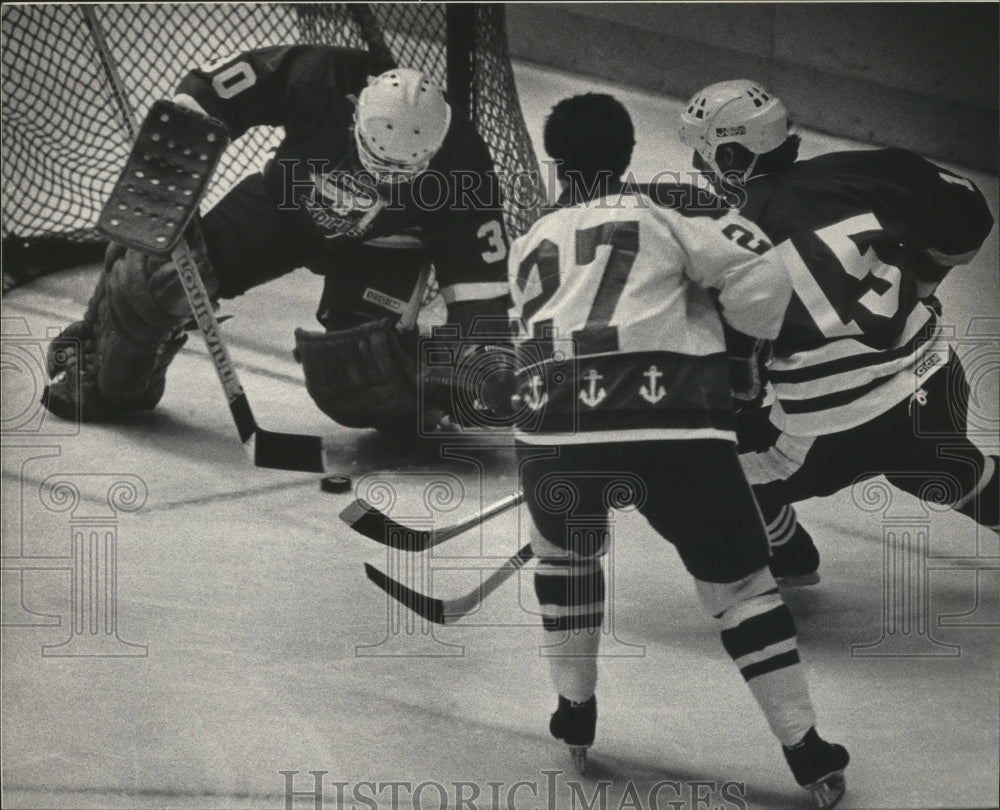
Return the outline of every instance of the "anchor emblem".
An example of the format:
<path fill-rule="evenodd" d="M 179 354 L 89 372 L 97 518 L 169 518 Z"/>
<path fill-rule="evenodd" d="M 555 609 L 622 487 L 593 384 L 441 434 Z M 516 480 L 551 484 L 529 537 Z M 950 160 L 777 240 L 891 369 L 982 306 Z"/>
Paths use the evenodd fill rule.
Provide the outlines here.
<path fill-rule="evenodd" d="M 548 401 L 548 394 L 541 391 L 542 385 L 541 375 L 534 375 L 531 377 L 529 393 L 523 397 L 523 401 L 532 411 L 536 411 L 543 407 Z"/>
<path fill-rule="evenodd" d="M 588 388 L 580 391 L 579 398 L 587 406 L 592 408 L 596 406 L 606 398 L 608 392 L 603 388 L 598 389 L 598 383 L 604 376 L 600 374 L 595 369 L 591 369 L 584 378 L 589 384 Z"/>
<path fill-rule="evenodd" d="M 665 397 L 666 393 L 664 387 L 657 384 L 659 378 L 663 376 L 663 373 L 659 371 L 656 365 L 651 365 L 650 368 L 641 376 L 649 378 L 649 386 L 644 385 L 640 387 L 639 394 L 643 399 L 652 404 L 656 404 Z"/>

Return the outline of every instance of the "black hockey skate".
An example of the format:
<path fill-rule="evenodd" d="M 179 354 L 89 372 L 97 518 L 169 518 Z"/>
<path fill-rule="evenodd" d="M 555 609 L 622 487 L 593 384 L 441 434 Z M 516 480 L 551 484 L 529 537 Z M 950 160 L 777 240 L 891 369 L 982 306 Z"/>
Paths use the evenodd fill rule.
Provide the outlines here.
<path fill-rule="evenodd" d="M 596 695 L 582 703 L 575 703 L 560 695 L 557 710 L 550 717 L 550 733 L 558 740 L 565 742 L 569 747 L 574 766 L 580 775 L 585 774 L 587 763 L 587 750 L 593 743 L 596 731 L 597 713 Z"/>
<path fill-rule="evenodd" d="M 803 586 L 816 584 L 821 580 L 818 571 L 820 558 L 819 553 L 809 534 L 801 525 L 797 525 L 792 537 L 782 544 L 772 546 L 769 567 L 777 583 L 785 587 Z"/>
<path fill-rule="evenodd" d="M 814 727 L 810 729 L 799 744 L 793 747 L 783 747 L 784 756 L 798 784 L 810 792 L 820 808 L 833 808 L 845 794 L 846 786 L 844 771 L 850 760 L 847 750 L 841 745 L 828 743 L 820 738 Z"/>

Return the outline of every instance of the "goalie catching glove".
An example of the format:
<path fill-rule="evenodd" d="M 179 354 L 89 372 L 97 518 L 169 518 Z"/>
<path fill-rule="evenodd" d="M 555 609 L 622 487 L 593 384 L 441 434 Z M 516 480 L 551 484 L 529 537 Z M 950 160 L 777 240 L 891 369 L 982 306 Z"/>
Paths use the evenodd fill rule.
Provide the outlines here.
<path fill-rule="evenodd" d="M 417 373 L 416 352 L 418 336 L 416 328 L 400 332 L 389 317 L 347 329 L 322 334 L 297 328 L 295 357 L 303 366 L 307 391 L 321 411 L 341 425 L 358 428 L 371 427 L 392 431 L 416 429 L 418 410 L 416 380 Z"/>
<path fill-rule="evenodd" d="M 297 329 L 295 357 L 302 364 L 307 390 L 319 409 L 341 425 L 356 428 L 372 427 L 390 432 L 431 430 L 447 415 L 460 425 L 504 427 L 514 410 L 511 396 L 514 386 L 514 347 L 504 344 L 465 344 L 431 339 L 425 342 L 418 370 L 419 335 L 416 328 L 401 332 L 389 317 L 347 329 L 324 334 Z"/>

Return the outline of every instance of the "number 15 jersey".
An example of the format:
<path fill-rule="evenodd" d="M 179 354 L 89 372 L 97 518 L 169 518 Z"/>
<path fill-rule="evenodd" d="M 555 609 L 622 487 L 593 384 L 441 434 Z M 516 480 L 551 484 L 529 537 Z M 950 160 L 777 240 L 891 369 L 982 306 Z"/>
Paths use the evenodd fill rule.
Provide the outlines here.
<path fill-rule="evenodd" d="M 832 153 L 796 163 L 786 170 L 752 179 L 746 186 L 747 201 L 740 211 L 760 226 L 777 247 L 791 275 L 794 293 L 775 347 L 769 374 L 776 398 L 771 420 L 785 432 L 808 437 L 836 432 L 863 424 L 912 394 L 929 376 L 947 364 L 950 349 L 934 309 L 936 301 L 920 301 L 914 265 L 930 261 L 950 267 L 971 261 L 993 226 L 993 218 L 981 193 L 970 180 L 937 167 L 916 154 L 900 149 Z"/>
<path fill-rule="evenodd" d="M 774 338 L 791 294 L 790 280 L 763 232 L 711 195 L 689 186 L 661 184 L 647 187 L 615 186 L 594 199 L 575 199 L 567 195 L 512 246 L 507 274 L 513 303 L 511 314 L 519 329 L 521 400 L 537 418 L 522 420 L 516 436 L 522 441 L 540 443 L 579 443 L 702 438 L 734 439 L 732 393 L 720 312 L 735 329 L 757 337 Z"/>

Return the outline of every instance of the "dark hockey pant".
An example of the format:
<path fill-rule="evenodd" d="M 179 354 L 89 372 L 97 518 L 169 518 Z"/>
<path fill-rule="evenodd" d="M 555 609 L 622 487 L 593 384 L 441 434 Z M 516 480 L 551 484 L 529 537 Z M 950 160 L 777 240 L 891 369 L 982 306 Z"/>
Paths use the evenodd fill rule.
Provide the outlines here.
<path fill-rule="evenodd" d="M 996 457 L 986 457 L 968 434 L 985 426 L 969 423 L 970 387 L 960 359 L 954 354 L 947 366 L 932 376 L 915 396 L 901 402 L 870 421 L 849 430 L 817 437 L 794 437 L 772 428 L 770 447 L 760 452 L 745 452 L 740 457 L 767 524 L 776 524 L 783 509 L 789 504 L 812 497 L 825 497 L 877 475 L 884 475 L 891 484 L 919 498 L 951 506 L 984 526 L 996 528 L 1000 522 L 1000 495 Z"/>

